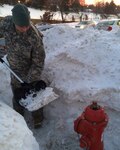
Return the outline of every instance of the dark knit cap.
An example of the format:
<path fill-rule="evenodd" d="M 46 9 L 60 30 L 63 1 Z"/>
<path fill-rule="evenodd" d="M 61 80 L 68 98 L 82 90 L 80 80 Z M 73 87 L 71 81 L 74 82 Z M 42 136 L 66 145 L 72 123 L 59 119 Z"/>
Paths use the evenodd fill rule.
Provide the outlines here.
<path fill-rule="evenodd" d="M 30 13 L 27 7 L 23 4 L 16 4 L 12 10 L 12 14 L 13 22 L 17 25 L 22 27 L 25 26 L 29 26 L 30 24 Z"/>

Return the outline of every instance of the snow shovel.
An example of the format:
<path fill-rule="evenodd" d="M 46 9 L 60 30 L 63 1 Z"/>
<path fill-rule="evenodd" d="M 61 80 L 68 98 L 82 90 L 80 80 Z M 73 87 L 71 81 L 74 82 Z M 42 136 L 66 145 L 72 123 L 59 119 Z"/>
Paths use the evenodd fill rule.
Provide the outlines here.
<path fill-rule="evenodd" d="M 35 82 L 37 81 L 28 84 L 28 83 L 25 82 L 18 77 L 18 76 L 9 66 L 2 58 L 0 58 L 0 62 L 12 73 L 21 84 L 22 85 L 21 88 L 17 88 L 15 91 L 15 99 L 18 99 L 21 106 L 22 106 L 30 111 L 34 111 L 37 110 L 42 107 L 46 105 L 54 100 L 58 98 L 58 96 L 55 92 L 54 94 L 53 88 L 49 87 L 46 87 L 46 83 L 42 80 Z"/>

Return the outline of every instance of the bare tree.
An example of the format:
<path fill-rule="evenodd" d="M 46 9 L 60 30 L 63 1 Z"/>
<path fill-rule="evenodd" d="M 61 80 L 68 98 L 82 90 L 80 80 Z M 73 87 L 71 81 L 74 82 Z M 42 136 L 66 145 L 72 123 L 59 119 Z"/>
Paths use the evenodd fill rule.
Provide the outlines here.
<path fill-rule="evenodd" d="M 64 22 L 65 18 L 64 17 L 64 12 L 68 11 L 69 9 L 69 0 L 46 0 L 47 5 L 49 5 L 49 11 L 51 6 L 51 9 L 54 5 L 56 8 L 56 10 L 59 10 L 61 14 L 62 21 Z"/>
<path fill-rule="evenodd" d="M 50 12 L 52 11 L 47 11 L 42 15 L 44 16 L 40 16 L 42 22 L 47 23 L 45 22 L 50 23 L 51 19 L 52 20 L 54 13 Z"/>

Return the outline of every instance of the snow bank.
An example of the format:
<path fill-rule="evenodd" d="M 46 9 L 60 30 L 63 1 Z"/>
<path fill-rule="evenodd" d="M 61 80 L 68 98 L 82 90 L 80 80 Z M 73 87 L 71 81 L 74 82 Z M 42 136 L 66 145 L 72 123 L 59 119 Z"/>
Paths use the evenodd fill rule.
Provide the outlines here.
<path fill-rule="evenodd" d="M 32 132 L 29 130 L 22 116 L 17 113 L 12 109 L 8 106 L 0 102 L 0 149 L 3 150 L 36 150 L 40 150 L 38 144 L 33 136 Z"/>
<path fill-rule="evenodd" d="M 44 38 L 45 48 L 47 53 L 46 64 L 46 71 L 48 75 L 51 79 L 52 85 L 53 86 L 64 93 L 64 98 L 67 103 L 71 103 L 79 101 L 82 102 L 87 102 L 89 103 L 94 100 L 99 102 L 105 106 L 120 111 L 120 100 L 119 102 L 120 96 L 120 75 L 119 77 L 120 71 L 119 67 L 120 65 L 120 53 L 119 46 L 120 48 L 119 35 L 115 33 L 118 31 L 116 30 L 112 32 L 94 30 L 93 28 L 85 30 L 82 30 L 71 28 L 67 26 L 61 26 L 57 27 L 57 26 L 49 30 L 44 33 L 45 37 Z M 50 38 L 52 37 L 58 37 L 56 38 Z"/>
<path fill-rule="evenodd" d="M 45 68 L 44 73 L 49 80 L 53 88 L 56 89 L 59 94 L 59 99 L 58 99 L 51 103 L 45 108 L 46 118 L 50 121 L 49 126 L 47 125 L 45 126 L 45 130 L 40 131 L 40 135 L 46 134 L 46 137 L 42 137 L 42 141 L 46 141 L 47 137 L 47 142 L 44 143 L 44 149 L 51 150 L 59 150 L 63 149 L 76 150 L 80 149 L 79 146 L 79 141 L 77 136 L 74 131 L 73 124 L 74 120 L 83 112 L 84 108 L 90 104 L 93 100 L 96 101 L 105 108 L 105 110 L 109 117 L 109 122 L 106 129 L 104 133 L 104 146 L 106 150 L 112 150 L 114 149 L 119 150 L 120 128 L 119 126 L 120 122 L 119 115 L 120 117 L 120 87 L 119 89 L 120 81 L 120 68 L 119 70 L 120 62 L 120 53 L 119 49 L 120 45 L 119 39 L 120 35 L 120 31 L 117 29 L 111 32 L 94 30 L 93 28 L 82 30 L 76 29 L 72 27 L 65 25 L 59 25 L 44 32 L 44 41 L 46 53 L 47 54 Z M 41 143 L 41 141 L 38 142 Z"/>

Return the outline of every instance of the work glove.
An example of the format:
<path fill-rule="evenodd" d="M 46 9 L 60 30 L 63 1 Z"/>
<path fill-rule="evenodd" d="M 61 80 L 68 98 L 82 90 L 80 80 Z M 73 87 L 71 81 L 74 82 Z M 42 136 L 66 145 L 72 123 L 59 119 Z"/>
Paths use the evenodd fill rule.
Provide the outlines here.
<path fill-rule="evenodd" d="M 36 90 L 45 89 L 46 87 L 46 83 L 42 80 L 37 80 L 39 81 L 34 81 L 30 83 L 25 83 L 27 82 L 21 83 L 22 88 L 23 87 L 30 88 L 35 88 Z"/>
<path fill-rule="evenodd" d="M 40 81 L 35 81 L 29 84 L 32 90 L 34 90 L 36 92 L 42 90 L 40 89 L 45 89 L 46 87 L 46 83 L 42 80 L 38 80 Z"/>
<path fill-rule="evenodd" d="M 22 92 L 27 95 L 31 93 L 30 92 L 33 88 L 30 83 L 29 83 L 23 82 L 25 83 L 21 83 L 21 87 L 18 89 L 22 91 L 20 92 Z"/>
<path fill-rule="evenodd" d="M 19 101 L 22 97 L 24 100 L 27 96 L 28 95 L 32 93 L 33 91 L 34 93 L 40 91 L 41 89 L 45 89 L 46 87 L 46 83 L 42 80 L 38 80 L 40 81 L 36 81 L 29 83 L 23 82 L 25 83 L 21 83 L 21 87 L 16 89 L 15 91 L 16 95 L 15 93 L 16 97 L 16 99 L 19 99 Z M 35 95 L 32 96 L 35 97 Z"/>
<path fill-rule="evenodd" d="M 37 92 L 35 91 L 40 91 L 41 89 L 45 89 L 46 87 L 46 83 L 42 80 L 37 80 L 39 81 L 34 81 L 30 83 L 25 83 L 27 82 L 21 83 L 21 87 L 24 89 L 33 91 Z"/>
<path fill-rule="evenodd" d="M 32 97 L 36 97 L 38 95 L 35 93 L 41 90 L 46 88 L 46 83 L 42 80 L 38 80 L 40 81 L 35 81 L 29 84 L 30 88 L 31 88 L 30 92 L 34 93 L 32 95 Z M 29 94 L 29 93 L 28 92 L 28 94 Z"/>
<path fill-rule="evenodd" d="M 14 94 L 14 96 L 16 100 L 20 100 L 22 97 L 24 100 L 29 93 L 30 95 L 31 87 L 28 83 L 24 82 L 23 84 L 22 82 L 20 87 L 15 89 Z"/>

